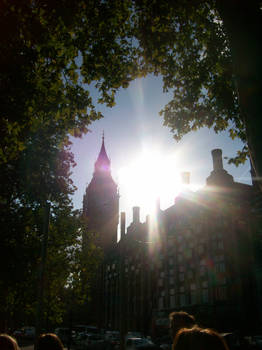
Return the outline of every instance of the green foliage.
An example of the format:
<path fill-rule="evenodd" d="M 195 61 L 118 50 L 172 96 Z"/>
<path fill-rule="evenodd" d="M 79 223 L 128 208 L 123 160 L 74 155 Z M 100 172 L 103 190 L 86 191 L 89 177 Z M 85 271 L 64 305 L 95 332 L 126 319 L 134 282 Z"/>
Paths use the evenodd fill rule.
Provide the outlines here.
<path fill-rule="evenodd" d="M 244 123 L 240 112 L 237 89 L 234 79 L 234 72 L 230 45 L 217 9 L 215 1 L 179 1 L 151 2 L 146 0 L 135 2 L 139 28 L 137 35 L 147 67 L 150 71 L 163 76 L 164 91 L 173 91 L 173 99 L 164 107 L 160 113 L 164 118 L 164 125 L 170 127 L 175 139 L 179 140 L 187 133 L 205 126 L 211 128 L 216 132 L 227 130 L 232 138 L 238 137 L 246 144 L 246 136 Z M 235 159 L 236 164 L 245 160 L 247 153 L 246 146 Z"/>
<path fill-rule="evenodd" d="M 86 86 L 94 81 L 99 93 L 98 102 L 113 106 L 116 89 L 127 84 L 135 75 L 137 68 L 135 57 L 136 53 L 127 36 L 128 26 L 124 23 L 130 14 L 130 10 L 125 2 L 115 1 L 111 3 L 91 1 L 64 1 L 63 5 L 54 1 L 45 0 L 32 3 L 26 0 L 2 0 L 0 9 L 1 13 L 0 42 L 0 103 L 1 107 L 0 142 L 0 162 L 7 162 L 18 158 L 20 153 L 26 146 L 26 140 L 36 131 L 43 128 L 49 132 L 50 136 L 60 134 L 64 139 L 70 131 L 74 136 L 79 136 L 88 131 L 88 126 L 92 121 L 103 117 L 97 110 Z"/>

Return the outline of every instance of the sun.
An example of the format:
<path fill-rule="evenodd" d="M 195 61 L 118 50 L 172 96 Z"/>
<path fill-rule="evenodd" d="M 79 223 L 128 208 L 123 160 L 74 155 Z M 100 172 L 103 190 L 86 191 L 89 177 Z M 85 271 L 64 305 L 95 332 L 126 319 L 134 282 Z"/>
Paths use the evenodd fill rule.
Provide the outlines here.
<path fill-rule="evenodd" d="M 148 214 L 153 215 L 156 208 L 156 204 L 159 198 L 163 208 L 173 204 L 175 198 L 182 189 L 180 169 L 178 167 L 178 154 L 164 155 L 156 150 L 145 150 L 137 157 L 131 161 L 129 161 L 129 165 L 120 169 L 118 174 L 118 178 L 120 189 L 120 195 L 125 197 L 125 204 L 121 203 L 126 207 L 127 205 L 130 209 L 134 206 L 139 206 L 141 209 L 141 214 L 147 215 Z"/>

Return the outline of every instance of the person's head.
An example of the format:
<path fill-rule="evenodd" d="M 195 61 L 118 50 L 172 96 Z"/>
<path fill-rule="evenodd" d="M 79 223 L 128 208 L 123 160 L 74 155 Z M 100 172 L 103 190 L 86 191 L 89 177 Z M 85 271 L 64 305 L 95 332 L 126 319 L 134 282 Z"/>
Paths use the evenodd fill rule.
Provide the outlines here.
<path fill-rule="evenodd" d="M 18 350 L 19 348 L 17 343 L 15 339 L 12 337 L 6 334 L 0 334 L 0 349 L 3 350 Z"/>
<path fill-rule="evenodd" d="M 224 340 L 216 331 L 209 329 L 203 329 L 198 327 L 194 327 L 190 329 L 181 329 L 177 334 L 174 341 L 173 345 L 172 350 L 224 350 L 229 350 Z"/>
<path fill-rule="evenodd" d="M 37 349 L 40 350 L 63 350 L 63 345 L 61 341 L 57 335 L 52 333 L 45 333 L 47 334 L 42 334 L 38 339 L 38 344 Z"/>
<path fill-rule="evenodd" d="M 196 324 L 195 319 L 195 317 L 183 311 L 178 311 L 180 312 L 174 312 L 170 313 L 169 317 L 170 323 L 170 332 L 172 337 L 174 338 L 179 330 L 182 328 L 191 328 Z"/>

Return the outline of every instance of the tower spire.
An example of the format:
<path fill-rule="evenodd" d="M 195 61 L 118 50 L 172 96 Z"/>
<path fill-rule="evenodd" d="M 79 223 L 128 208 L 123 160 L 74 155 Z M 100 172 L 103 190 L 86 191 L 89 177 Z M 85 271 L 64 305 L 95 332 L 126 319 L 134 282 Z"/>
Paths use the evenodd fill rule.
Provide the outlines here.
<path fill-rule="evenodd" d="M 96 162 L 95 163 L 95 172 L 110 172 L 110 163 L 111 163 L 107 155 L 104 142 L 104 132 L 103 130 L 102 139 L 102 143 L 100 151 Z"/>

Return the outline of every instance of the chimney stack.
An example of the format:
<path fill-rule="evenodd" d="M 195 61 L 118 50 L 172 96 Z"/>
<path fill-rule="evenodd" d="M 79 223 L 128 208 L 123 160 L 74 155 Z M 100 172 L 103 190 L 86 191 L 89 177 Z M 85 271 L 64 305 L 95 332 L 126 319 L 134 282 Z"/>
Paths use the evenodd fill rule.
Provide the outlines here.
<path fill-rule="evenodd" d="M 189 185 L 190 183 L 190 172 L 182 172 L 181 175 L 182 185 Z"/>
<path fill-rule="evenodd" d="M 150 215 L 146 215 L 146 224 L 149 228 L 150 222 Z"/>
<path fill-rule="evenodd" d="M 134 207 L 133 208 L 133 223 L 139 223 L 140 221 L 140 207 L 136 207 L 138 206 Z"/>
<path fill-rule="evenodd" d="M 213 149 L 212 152 L 213 163 L 213 167 L 214 171 L 223 170 L 222 152 L 222 150 L 220 149 Z"/>
<path fill-rule="evenodd" d="M 126 217 L 125 212 L 121 212 L 121 226 L 120 235 L 120 239 L 125 235 L 126 221 Z"/>
<path fill-rule="evenodd" d="M 160 197 L 158 197 L 156 203 L 156 212 L 159 212 L 160 210 Z"/>

